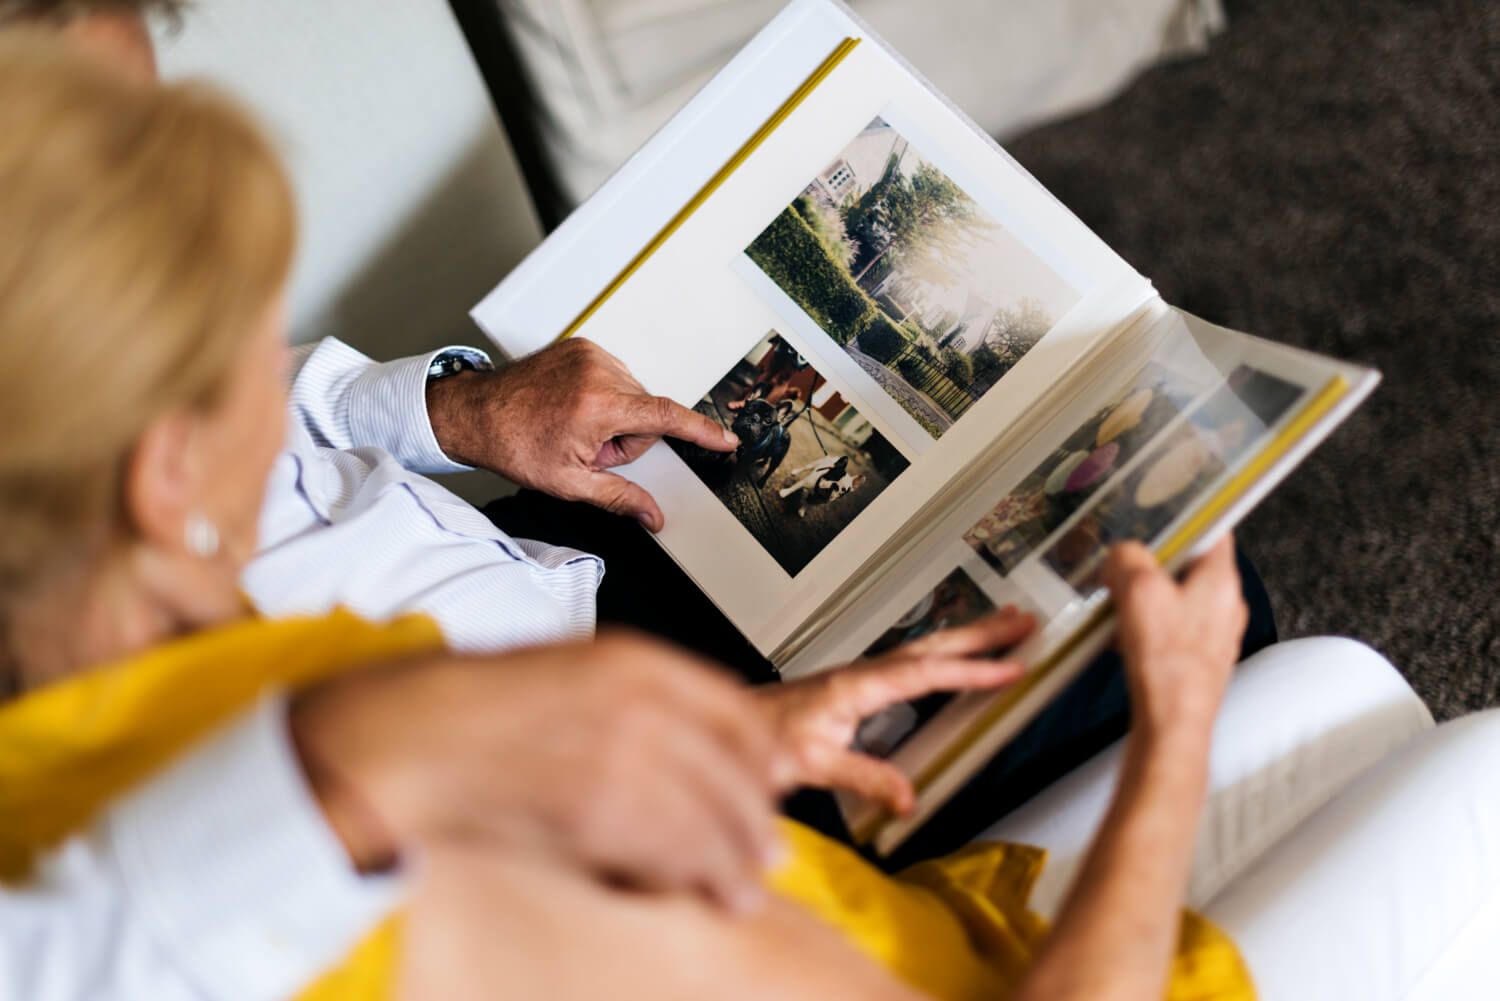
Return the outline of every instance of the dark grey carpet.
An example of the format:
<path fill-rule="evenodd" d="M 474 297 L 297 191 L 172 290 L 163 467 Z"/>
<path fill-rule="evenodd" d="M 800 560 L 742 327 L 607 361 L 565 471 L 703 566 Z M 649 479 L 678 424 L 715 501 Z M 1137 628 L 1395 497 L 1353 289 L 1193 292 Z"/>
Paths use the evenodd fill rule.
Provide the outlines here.
<path fill-rule="evenodd" d="M 1366 407 L 1249 520 L 1240 536 L 1267 579 L 1284 636 L 1345 633 L 1366 640 L 1393 659 L 1441 718 L 1500 704 L 1500 245 L 1500 4 L 1490 0 L 1251 0 L 1229 4 L 1230 28 L 1206 58 L 1156 69 L 1108 107 L 1009 143 L 1017 158 L 1175 303 L 1214 322 L 1375 365 L 1387 379 Z"/>

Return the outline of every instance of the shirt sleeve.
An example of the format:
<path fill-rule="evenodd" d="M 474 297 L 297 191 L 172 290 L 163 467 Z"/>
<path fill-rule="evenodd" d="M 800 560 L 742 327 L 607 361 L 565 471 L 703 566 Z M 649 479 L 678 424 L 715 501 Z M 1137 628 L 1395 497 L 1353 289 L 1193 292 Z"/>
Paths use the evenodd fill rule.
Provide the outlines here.
<path fill-rule="evenodd" d="M 441 451 L 431 426 L 426 403 L 427 372 L 436 358 L 457 352 L 488 365 L 489 357 L 476 349 L 457 346 L 380 364 L 333 337 L 294 350 L 291 411 L 318 445 L 340 449 L 375 447 L 392 454 L 406 469 L 421 473 L 465 472 L 470 468 L 453 462 Z"/>
<path fill-rule="evenodd" d="M 291 996 L 335 964 L 400 902 L 402 887 L 398 876 L 360 876 L 354 871 L 306 786 L 286 732 L 284 704 L 275 698 L 111 808 L 90 831 L 70 840 L 43 862 L 32 881 L 0 890 L 0 997 L 45 1001 L 88 998 L 164 1001 L 264 1001 Z"/>

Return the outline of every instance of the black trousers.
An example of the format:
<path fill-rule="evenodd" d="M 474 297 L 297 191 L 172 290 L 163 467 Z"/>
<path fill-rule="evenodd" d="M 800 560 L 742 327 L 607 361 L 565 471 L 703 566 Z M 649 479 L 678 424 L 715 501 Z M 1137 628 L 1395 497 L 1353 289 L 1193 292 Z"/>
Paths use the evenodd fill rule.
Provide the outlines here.
<path fill-rule="evenodd" d="M 599 626 L 628 626 L 671 641 L 727 665 L 752 685 L 776 682 L 777 673 L 634 520 L 614 516 L 586 504 L 563 502 L 530 490 L 488 504 L 483 513 L 507 534 L 591 552 L 605 559 L 606 573 L 598 595 Z M 1045 710 L 890 858 L 874 860 L 888 871 L 959 849 L 988 827 L 1125 734 L 1129 726 L 1129 703 L 1121 661 L 1110 651 L 1100 656 Z M 1263 581 L 1240 547 L 1237 555 L 1250 617 L 1240 653 L 1245 657 L 1277 641 L 1272 608 Z M 830 795 L 811 791 L 794 795 L 785 806 L 789 815 L 847 843 L 850 836 Z"/>

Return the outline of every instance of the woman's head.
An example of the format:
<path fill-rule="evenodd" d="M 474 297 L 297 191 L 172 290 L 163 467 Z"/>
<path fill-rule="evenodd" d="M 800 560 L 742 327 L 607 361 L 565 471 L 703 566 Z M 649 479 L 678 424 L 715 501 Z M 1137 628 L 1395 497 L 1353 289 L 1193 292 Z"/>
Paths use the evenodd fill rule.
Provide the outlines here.
<path fill-rule="evenodd" d="M 66 570 L 129 563 L 188 626 L 233 602 L 238 571 L 253 550 L 259 502 L 284 429 L 284 349 L 281 338 L 281 298 L 295 243 L 294 202 L 285 176 L 264 136 L 233 104 L 199 86 L 137 83 L 41 34 L 17 33 L 0 40 L 0 609 Z"/>
<path fill-rule="evenodd" d="M 56 30 L 72 44 L 107 61 L 119 71 L 143 80 L 155 79 L 157 72 L 155 52 L 148 21 L 154 19 L 171 27 L 177 26 L 188 0 L 0 0 L 0 29 L 18 26 Z"/>

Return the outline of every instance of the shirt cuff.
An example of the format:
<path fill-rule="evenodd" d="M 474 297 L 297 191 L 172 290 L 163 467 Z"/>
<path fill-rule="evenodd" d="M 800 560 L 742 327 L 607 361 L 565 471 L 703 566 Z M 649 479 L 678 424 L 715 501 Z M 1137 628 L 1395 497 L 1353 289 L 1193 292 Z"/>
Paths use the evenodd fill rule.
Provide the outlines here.
<path fill-rule="evenodd" d="M 290 997 L 341 961 L 363 936 L 400 904 L 404 888 L 398 875 L 359 876 L 310 792 L 290 742 L 284 700 L 271 697 L 227 731 L 198 748 L 112 808 L 106 818 L 107 832 L 132 904 L 173 959 L 209 998 L 268 999 Z"/>
<path fill-rule="evenodd" d="M 467 471 L 471 468 L 451 461 L 441 449 L 433 431 L 427 406 L 426 391 L 429 370 L 435 358 L 453 352 L 462 352 L 488 363 L 488 356 L 472 349 L 449 347 L 423 355 L 372 365 L 357 376 L 349 388 L 349 415 L 352 440 L 359 446 L 374 445 L 392 454 L 405 468 L 418 473 L 450 473 Z"/>

